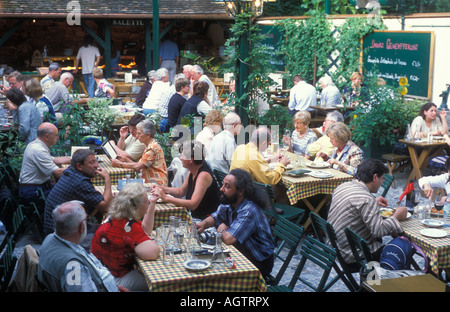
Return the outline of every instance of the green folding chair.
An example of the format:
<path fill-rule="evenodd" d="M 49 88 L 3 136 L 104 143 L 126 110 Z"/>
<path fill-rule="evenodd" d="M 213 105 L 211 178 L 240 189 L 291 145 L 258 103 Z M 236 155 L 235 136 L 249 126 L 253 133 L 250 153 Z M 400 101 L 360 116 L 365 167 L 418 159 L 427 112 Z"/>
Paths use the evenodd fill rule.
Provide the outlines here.
<path fill-rule="evenodd" d="M 380 194 L 383 197 L 386 197 L 387 194 L 392 185 L 394 180 L 394 176 L 392 175 L 386 174 L 385 173 L 383 182 L 380 187 L 381 191 L 382 189 L 381 194 L 380 193 L 380 189 L 377 194 Z M 375 198 L 375 195 L 374 196 Z"/>
<path fill-rule="evenodd" d="M 283 263 L 280 268 L 276 274 L 272 274 L 266 278 L 266 283 L 269 285 L 278 285 L 290 263 L 294 255 L 301 240 L 303 232 L 303 228 L 293 223 L 282 216 L 280 216 L 273 230 L 273 236 L 276 243 L 276 247 L 274 255 L 278 259 Z"/>
<path fill-rule="evenodd" d="M 270 210 L 266 210 L 264 211 L 269 218 L 269 220 L 274 219 L 276 223 L 279 215 L 283 215 L 286 219 L 293 222 L 294 224 L 299 225 L 306 211 L 300 208 L 285 204 L 274 202 L 274 197 L 275 197 L 274 193 L 273 186 L 257 182 L 253 182 L 256 187 L 264 188 L 269 196 Z M 276 210 L 279 209 L 280 213 Z"/>
<path fill-rule="evenodd" d="M 17 262 L 17 258 L 14 254 L 15 243 L 13 239 L 9 239 L 7 242 L 6 247 L 0 259 L 0 292 L 6 292 L 9 284 L 11 280 Z"/>
<path fill-rule="evenodd" d="M 12 217 L 11 226 L 9 230 L 7 232 L 1 244 L 0 245 L 0 253 L 1 253 L 7 244 L 9 240 L 14 240 L 16 243 L 20 238 L 21 236 L 25 231 L 28 221 L 24 215 L 22 209 L 23 208 L 19 205 L 15 210 Z"/>
<path fill-rule="evenodd" d="M 372 270 L 368 268 L 368 264 L 373 261 L 373 257 L 368 244 L 365 240 L 351 229 L 347 227 L 344 231 L 351 249 L 352 253 L 357 264 L 360 270 L 360 280 L 363 281 L 367 279 L 367 274 Z"/>
<path fill-rule="evenodd" d="M 351 292 L 358 291 L 360 288 L 360 286 L 351 273 L 357 273 L 357 271 L 351 269 L 344 259 L 341 253 L 337 244 L 337 236 L 335 232 L 334 228 L 329 222 L 318 215 L 312 212 L 310 214 L 310 218 L 313 229 L 317 239 L 323 243 L 328 243 L 335 249 L 336 253 L 337 262 L 334 263 L 333 267 L 337 274 L 336 279 L 340 278 Z"/>
<path fill-rule="evenodd" d="M 223 184 L 223 180 L 226 176 L 227 175 L 229 174 L 224 172 L 223 172 L 217 169 L 214 169 L 213 172 L 219 184 L 219 186 L 220 188 Z"/>
<path fill-rule="evenodd" d="M 301 248 L 300 253 L 302 257 L 298 266 L 288 286 L 285 285 L 269 286 L 267 291 L 272 292 L 293 292 L 298 280 L 317 292 L 326 292 L 335 282 L 334 278 L 331 282 L 327 283 L 328 278 L 333 267 L 333 263 L 335 262 L 336 254 L 334 249 L 322 243 L 318 240 L 310 236 L 307 236 L 304 241 Z M 303 269 L 304 269 L 307 262 L 313 262 L 318 268 L 317 273 L 321 268 L 322 272 L 322 275 L 318 283 L 316 284 L 302 276 Z"/>

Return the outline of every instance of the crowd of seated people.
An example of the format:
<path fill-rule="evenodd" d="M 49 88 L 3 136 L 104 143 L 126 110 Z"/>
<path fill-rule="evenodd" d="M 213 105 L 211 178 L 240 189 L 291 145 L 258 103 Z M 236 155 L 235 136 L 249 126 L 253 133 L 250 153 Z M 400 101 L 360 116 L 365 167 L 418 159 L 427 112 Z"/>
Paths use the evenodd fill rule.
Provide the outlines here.
<path fill-rule="evenodd" d="M 11 76 L 10 87 L 5 90 L 7 101 L 6 107 L 17 119 L 20 139 L 28 145 L 24 155 L 20 180 L 22 197 L 30 202 L 37 200 L 34 194 L 39 187 L 45 191 L 46 199 L 44 218 L 46 237 L 40 251 L 42 257 L 37 278 L 51 291 L 140 291 L 149 289 L 141 271 L 135 269 L 134 255 L 149 261 L 157 260 L 160 248 L 151 237 L 154 226 L 155 205 L 158 199 L 187 209 L 193 218 L 199 219 L 198 230 L 202 231 L 213 226 L 223 231 L 223 243 L 235 245 L 266 277 L 273 268 L 273 243 L 268 221 L 263 212 L 270 201 L 253 186 L 253 181 L 274 186 L 276 201 L 285 201 L 286 191 L 281 179 L 291 161 L 284 153 L 268 154 L 274 135 L 267 126 L 257 126 L 250 134 L 248 143 L 241 139 L 244 134 L 240 116 L 235 112 L 223 113 L 211 86 L 199 66 L 187 66 L 185 73 L 176 75 L 172 87 L 167 80 L 167 70 L 149 71 L 146 87 L 142 86 L 140 98 L 143 114 L 136 114 L 119 132 L 119 140 L 111 142 L 118 156 L 110 161 L 113 167 L 133 170 L 140 173 L 145 182 L 152 182 L 151 196 L 147 196 L 147 190 L 139 185 L 129 184 L 113 196 L 109 174 L 99 166 L 92 150 L 79 149 L 70 157 L 52 157 L 49 150 L 58 140 L 58 117 L 73 100 L 67 89 L 74 77 L 69 73 L 62 73 L 56 64 L 45 78 L 45 88 L 35 79 L 26 79 L 15 74 Z M 327 114 L 322 127 L 315 129 L 310 128 L 312 110 L 292 106 L 293 122 L 292 136 L 283 138 L 290 152 L 311 160 L 328 162 L 332 167 L 354 177 L 353 181 L 338 189 L 330 207 L 330 222 L 337 224 L 346 208 L 344 199 L 350 188 L 364 196 L 377 189 L 386 171 L 376 162 L 365 160 L 362 149 L 355 143 L 341 113 L 335 110 Z M 185 117 L 193 115 L 202 119 L 202 128 L 192 139 L 179 141 L 182 182 L 179 186 L 172 186 L 163 148 L 156 135 L 185 124 Z M 437 114 L 436 105 L 429 103 L 423 106 L 418 117 L 411 124 L 421 138 L 429 133 L 444 135 L 449 141 L 445 110 Z M 63 283 L 67 273 L 63 268 L 75 253 L 82 268 L 84 285 L 78 287 Z M 93 75 L 97 83 L 96 96 L 115 97 L 114 89 L 103 77 L 102 71 L 94 68 Z M 338 91 L 330 79 L 320 79 L 323 97 L 329 100 L 324 106 L 337 106 Z M 429 197 L 433 194 L 432 187 L 446 187 L 449 178 L 447 174 L 441 177 L 425 179 L 419 183 Z M 349 98 L 367 92 L 361 76 L 354 74 L 351 85 L 345 92 Z M 402 232 L 398 221 L 404 218 L 404 210 L 399 208 L 394 221 L 382 221 L 382 233 Z M 371 216 L 373 207 L 386 205 L 385 200 L 371 198 L 360 211 L 364 218 Z M 106 218 L 102 224 L 92 224 L 85 219 L 95 211 L 100 211 Z M 96 191 L 90 180 L 99 175 L 106 185 L 103 192 Z M 151 119 L 154 112 L 166 112 L 164 123 L 158 123 Z M 362 232 L 371 242 L 374 234 L 370 228 Z M 219 180 L 213 170 L 218 170 L 226 174 L 224 180 Z M 381 246 L 373 238 L 373 252 L 378 252 Z M 340 231 L 337 238 L 343 239 Z M 58 256 L 63 251 L 67 256 Z"/>

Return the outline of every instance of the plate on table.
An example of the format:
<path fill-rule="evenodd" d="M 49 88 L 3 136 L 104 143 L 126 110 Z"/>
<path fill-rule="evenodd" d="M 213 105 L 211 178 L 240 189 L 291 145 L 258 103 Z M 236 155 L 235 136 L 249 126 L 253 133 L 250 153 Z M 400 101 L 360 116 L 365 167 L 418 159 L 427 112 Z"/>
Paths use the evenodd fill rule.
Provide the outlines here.
<path fill-rule="evenodd" d="M 446 231 L 437 229 L 430 228 L 428 229 L 424 229 L 420 230 L 420 234 L 421 234 L 427 237 L 434 238 L 443 238 L 448 236 L 446 235 L 448 235 Z"/>
<path fill-rule="evenodd" d="M 310 173 L 311 171 L 312 170 L 302 169 L 296 169 L 298 170 L 293 170 L 285 173 L 290 176 L 297 177 L 307 173 Z"/>
<path fill-rule="evenodd" d="M 331 165 L 327 162 L 317 162 L 311 161 L 306 163 L 307 166 L 313 168 L 319 168 L 317 169 L 324 168 L 329 168 Z"/>
<path fill-rule="evenodd" d="M 391 217 L 395 210 L 396 209 L 387 207 L 385 208 L 380 208 L 380 212 L 382 217 L 385 218 Z M 407 212 L 406 220 L 407 219 L 408 219 L 413 215 L 409 212 Z"/>
<path fill-rule="evenodd" d="M 428 219 L 424 220 L 421 220 L 421 223 L 431 228 L 435 228 L 440 227 L 444 225 L 444 222 L 440 220 Z"/>
<path fill-rule="evenodd" d="M 324 179 L 325 178 L 329 178 L 333 177 L 333 174 L 329 172 L 323 171 L 313 171 L 306 174 L 313 177 L 318 178 Z"/>
<path fill-rule="evenodd" d="M 293 169 L 293 165 L 291 164 L 289 164 L 285 166 L 286 171 L 287 170 L 289 170 Z"/>
<path fill-rule="evenodd" d="M 207 260 L 201 259 L 190 259 L 183 262 L 183 266 L 188 270 L 196 272 L 202 271 L 207 269 L 211 266 L 211 262 Z"/>

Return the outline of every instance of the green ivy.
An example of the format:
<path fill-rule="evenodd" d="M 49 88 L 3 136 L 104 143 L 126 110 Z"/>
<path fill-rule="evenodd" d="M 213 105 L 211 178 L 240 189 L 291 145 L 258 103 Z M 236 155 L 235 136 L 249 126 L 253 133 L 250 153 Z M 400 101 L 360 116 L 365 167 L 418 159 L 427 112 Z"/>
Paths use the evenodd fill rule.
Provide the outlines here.
<path fill-rule="evenodd" d="M 273 67 L 270 62 L 270 54 L 267 47 L 263 43 L 266 37 L 261 32 L 260 27 L 251 22 L 253 15 L 248 12 L 239 13 L 235 18 L 235 22 L 230 30 L 232 34 L 231 38 L 226 41 L 225 46 L 225 54 L 228 58 L 221 68 L 221 73 L 233 73 L 233 77 L 241 77 L 240 72 L 239 61 L 242 61 L 250 67 L 248 79 L 242 82 L 249 92 L 239 97 L 234 94 L 230 94 L 229 100 L 226 106 L 243 107 L 248 114 L 251 124 L 256 124 L 258 117 L 258 104 L 259 100 L 268 101 L 267 92 L 270 87 L 276 83 L 268 76 L 273 71 Z M 249 56 L 243 59 L 240 48 L 241 48 L 239 38 L 244 35 L 248 35 L 249 51 Z M 242 105 L 245 99 L 248 99 L 248 107 Z"/>

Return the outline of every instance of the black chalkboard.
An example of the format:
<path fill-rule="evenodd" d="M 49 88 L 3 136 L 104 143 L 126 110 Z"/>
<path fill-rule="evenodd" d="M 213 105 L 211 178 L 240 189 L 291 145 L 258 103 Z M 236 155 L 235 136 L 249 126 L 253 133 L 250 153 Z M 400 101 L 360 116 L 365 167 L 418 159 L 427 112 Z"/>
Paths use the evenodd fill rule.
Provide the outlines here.
<path fill-rule="evenodd" d="M 263 35 L 264 33 L 265 39 L 263 42 L 267 49 L 270 64 L 272 65 L 274 70 L 279 71 L 285 71 L 285 67 L 282 55 L 281 56 L 278 48 L 280 39 L 281 37 L 281 33 L 277 25 L 258 25 L 260 28 Z"/>
<path fill-rule="evenodd" d="M 399 77 L 407 77 L 409 85 L 408 90 L 408 96 L 413 97 L 431 99 L 431 93 L 432 76 L 434 53 L 434 32 L 390 31 L 376 31 L 371 33 L 363 38 L 363 51 L 362 56 L 363 72 L 366 77 L 371 77 L 375 75 L 384 79 L 389 85 L 398 86 Z"/>

